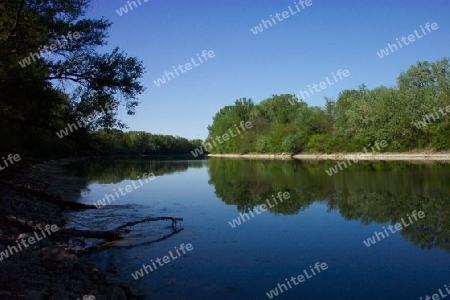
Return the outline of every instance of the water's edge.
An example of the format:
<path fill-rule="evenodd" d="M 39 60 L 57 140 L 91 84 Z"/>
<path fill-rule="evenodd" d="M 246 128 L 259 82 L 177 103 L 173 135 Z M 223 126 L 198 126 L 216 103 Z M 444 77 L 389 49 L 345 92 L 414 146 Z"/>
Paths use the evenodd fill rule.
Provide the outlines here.
<path fill-rule="evenodd" d="M 420 153 L 346 153 L 324 154 L 292 154 L 284 153 L 278 154 L 274 153 L 270 154 L 260 154 L 256 153 L 240 154 L 208 154 L 208 157 L 235 158 L 250 159 L 286 159 L 309 160 L 349 160 L 382 161 L 382 160 L 389 161 L 439 161 L 445 163 L 450 163 L 450 153 L 427 153 L 424 152 Z"/>

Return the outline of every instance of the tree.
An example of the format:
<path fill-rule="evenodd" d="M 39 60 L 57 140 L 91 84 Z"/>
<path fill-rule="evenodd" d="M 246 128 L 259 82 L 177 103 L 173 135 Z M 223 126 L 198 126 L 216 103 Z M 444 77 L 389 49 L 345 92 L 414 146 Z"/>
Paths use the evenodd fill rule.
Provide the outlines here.
<path fill-rule="evenodd" d="M 436 62 L 420 62 L 400 74 L 397 87 L 387 87 L 381 86 L 370 90 L 363 84 L 354 90 L 346 90 L 340 93 L 336 101 L 326 98 L 324 107 L 309 107 L 304 101 L 299 101 L 292 95 L 275 95 L 252 106 L 249 114 L 237 114 L 236 106 L 227 106 L 216 115 L 210 128 L 210 133 L 217 133 L 227 129 L 232 124 L 239 121 L 239 116 L 248 116 L 253 125 L 251 132 L 246 132 L 243 138 L 237 138 L 225 146 L 220 150 L 226 152 L 253 151 L 265 153 L 270 152 L 299 152 L 303 151 L 338 152 L 360 152 L 370 144 L 384 140 L 389 144 L 382 151 L 403 151 L 415 149 L 423 149 L 446 150 L 450 149 L 450 136 L 448 132 L 450 125 L 447 108 L 450 110 L 450 60 L 446 58 Z M 419 121 L 424 124 L 422 128 L 414 126 Z"/>
<path fill-rule="evenodd" d="M 128 114 L 133 114 L 138 103 L 137 96 L 145 90 L 138 80 L 144 73 L 142 62 L 135 58 L 127 56 L 117 48 L 110 53 L 100 54 L 95 52 L 96 47 L 106 44 L 107 31 L 111 25 L 109 21 L 102 19 L 89 19 L 83 18 L 90 2 L 86 0 L 12 0 L 1 2 L 0 7 L 2 22 L 0 29 L 0 120 L 2 127 L 8 127 L 10 130 L 0 130 L 0 134 L 12 139 L 14 148 L 31 148 L 29 143 L 33 141 L 38 143 L 34 146 L 54 149 L 55 145 L 66 147 L 69 139 L 81 144 L 89 140 L 84 128 L 70 135 L 63 141 L 58 140 L 54 132 L 81 119 L 88 119 L 87 129 L 124 127 L 116 115 L 118 105 L 123 105 Z"/>

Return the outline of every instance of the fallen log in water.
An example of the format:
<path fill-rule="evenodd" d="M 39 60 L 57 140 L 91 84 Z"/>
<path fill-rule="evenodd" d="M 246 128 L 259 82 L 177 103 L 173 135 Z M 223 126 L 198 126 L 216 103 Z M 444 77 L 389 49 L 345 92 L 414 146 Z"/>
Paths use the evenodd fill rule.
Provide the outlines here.
<path fill-rule="evenodd" d="M 89 251 L 98 250 L 111 246 L 121 239 L 121 232 L 124 228 L 133 226 L 141 223 L 158 221 L 163 220 L 168 220 L 172 221 L 172 234 L 166 235 L 161 239 L 166 239 L 182 230 L 177 228 L 177 222 L 183 221 L 183 218 L 170 217 L 166 216 L 159 217 L 150 217 L 135 221 L 128 222 L 112 230 L 104 231 L 81 230 L 73 229 L 60 229 L 55 235 L 72 238 L 78 237 L 102 239 L 106 241 L 98 245 L 89 248 Z M 43 200 L 59 206 L 60 207 L 72 209 L 97 209 L 97 207 L 93 205 L 88 205 L 80 203 L 63 200 L 60 196 L 52 194 L 48 192 L 34 188 L 28 185 L 4 182 L 14 190 L 37 196 Z M 30 226 L 28 221 L 17 217 L 8 215 L 5 211 L 0 210 L 0 214 L 4 216 L 3 223 L 8 223 L 15 226 L 32 231 L 39 229 L 35 226 Z"/>
<path fill-rule="evenodd" d="M 126 246 L 121 245 L 121 247 L 124 247 L 129 248 L 139 246 L 148 245 L 165 240 L 176 234 L 177 234 L 183 230 L 183 228 L 177 229 L 173 228 L 172 232 L 161 237 L 153 240 L 144 242 L 139 244 L 129 245 L 124 245 Z M 92 252 L 101 250 L 114 246 L 117 241 L 109 241 L 111 242 L 106 242 L 98 244 L 99 245 L 92 246 L 84 250 L 79 250 L 75 252 L 78 254 L 87 254 Z"/>
<path fill-rule="evenodd" d="M 146 218 L 142 220 L 129 222 L 116 228 L 117 231 L 126 227 L 130 227 L 140 223 L 147 222 L 163 220 L 171 220 L 172 222 L 172 226 L 176 226 L 176 223 L 179 221 L 183 221 L 183 218 L 179 218 L 163 216 L 164 217 L 152 217 Z"/>
<path fill-rule="evenodd" d="M 173 229 L 173 231 L 169 234 L 163 236 L 154 240 L 148 241 L 146 241 L 140 244 L 131 245 L 127 246 L 123 246 L 126 247 L 133 247 L 137 246 L 148 245 L 158 242 L 160 242 L 167 239 L 176 234 L 182 231 L 184 229 L 182 228 L 178 229 Z"/>
<path fill-rule="evenodd" d="M 67 236 L 72 238 L 77 237 L 104 239 L 105 241 L 98 244 L 99 245 L 92 246 L 84 250 L 66 249 L 70 252 L 74 252 L 77 254 L 85 254 L 90 253 L 94 251 L 102 250 L 115 245 L 115 243 L 122 239 L 121 234 L 124 228 L 133 226 L 141 223 L 148 222 L 158 221 L 163 220 L 168 220 L 172 221 L 172 232 L 169 234 L 155 240 L 148 242 L 143 243 L 145 244 L 149 244 L 167 239 L 183 230 L 183 228 L 177 228 L 177 222 L 183 221 L 183 218 L 180 218 L 163 216 L 161 217 L 151 217 L 145 218 L 141 220 L 128 222 L 120 226 L 113 230 L 105 231 L 75 230 L 77 229 L 64 229 L 60 230 L 57 234 Z"/>
<path fill-rule="evenodd" d="M 156 221 L 163 220 L 172 220 L 172 227 L 176 227 L 176 223 L 179 221 L 183 221 L 183 218 L 179 218 L 163 216 L 164 217 L 151 217 L 136 221 L 129 222 L 120 226 L 113 230 L 105 231 L 75 230 L 77 229 L 63 229 L 58 232 L 58 234 L 63 235 L 68 235 L 72 237 L 80 237 L 93 238 L 104 239 L 107 241 L 112 241 L 120 239 L 120 231 L 126 227 L 130 227 L 140 223 Z"/>

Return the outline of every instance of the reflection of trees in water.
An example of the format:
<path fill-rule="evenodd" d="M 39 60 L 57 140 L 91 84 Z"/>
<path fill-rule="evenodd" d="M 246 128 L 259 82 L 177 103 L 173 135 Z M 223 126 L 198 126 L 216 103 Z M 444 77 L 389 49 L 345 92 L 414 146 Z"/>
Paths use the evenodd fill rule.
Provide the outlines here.
<path fill-rule="evenodd" d="M 289 215 L 290 214 L 297 214 L 299 210 L 303 210 L 315 201 L 325 198 L 327 193 L 326 186 L 321 183 L 319 178 L 309 176 L 301 162 L 281 161 L 263 161 L 212 159 L 209 162 L 210 184 L 215 185 L 215 193 L 219 197 L 226 203 L 236 205 L 239 211 L 252 209 L 256 206 L 265 203 L 265 199 L 271 198 L 271 196 L 281 191 L 283 192 L 287 191 L 291 194 L 291 198 L 269 209 L 271 212 Z"/>
<path fill-rule="evenodd" d="M 71 188 L 75 193 L 74 202 L 83 192 L 89 192 L 88 188 L 89 184 L 96 182 L 102 184 L 107 184 L 118 183 L 124 180 L 136 180 L 138 176 L 141 177 L 145 173 L 153 173 L 157 176 L 172 174 L 186 171 L 190 168 L 201 168 L 206 164 L 206 160 L 159 160 L 159 161 L 144 159 L 123 159 L 119 160 L 107 159 L 102 160 L 94 160 L 74 163 L 67 166 L 68 173 L 76 176 L 76 180 Z"/>
<path fill-rule="evenodd" d="M 76 175 L 86 178 L 87 183 L 96 182 L 103 184 L 118 183 L 124 180 L 135 180 L 140 177 L 145 173 L 149 174 L 152 173 L 158 176 L 167 175 L 186 171 L 190 168 L 202 168 L 206 163 L 206 161 L 198 160 L 182 160 L 178 161 L 174 160 L 159 160 L 159 161 L 143 159 L 122 159 L 118 160 L 96 160 L 70 166 L 70 167 Z"/>
<path fill-rule="evenodd" d="M 357 220 L 366 225 L 374 222 L 395 224 L 412 212 L 422 210 L 426 215 L 424 219 L 420 219 L 402 230 L 400 234 L 422 248 L 441 248 L 450 251 L 450 209 L 448 203 L 450 196 L 450 187 L 448 183 L 450 172 L 450 166 L 442 164 L 420 164 L 372 162 L 361 162 L 330 177 L 325 173 L 326 169 L 334 165 L 334 161 L 322 162 L 241 160 L 219 159 L 209 159 L 210 184 L 214 184 L 216 195 L 229 205 L 236 205 L 239 211 L 244 212 L 264 203 L 266 198 L 280 191 L 287 191 L 291 193 L 291 198 L 272 208 L 268 208 L 271 212 L 288 215 L 296 214 L 313 203 L 326 201 L 330 210 L 337 209 L 346 220 Z"/>

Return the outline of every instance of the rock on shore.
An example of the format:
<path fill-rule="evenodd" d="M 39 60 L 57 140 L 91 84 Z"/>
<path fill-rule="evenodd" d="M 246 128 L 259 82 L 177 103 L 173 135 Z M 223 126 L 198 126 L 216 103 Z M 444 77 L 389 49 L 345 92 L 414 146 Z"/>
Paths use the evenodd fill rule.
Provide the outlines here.
<path fill-rule="evenodd" d="M 94 295 L 96 300 L 105 300 L 140 299 L 130 289 L 101 273 L 86 263 L 81 262 L 68 245 L 66 240 L 56 233 L 49 236 L 19 251 L 8 257 L 3 256 L 0 262 L 0 299 L 12 299 L 47 300 L 82 299 L 86 295 Z M 66 222 L 62 209 L 59 205 L 46 201 L 37 195 L 14 189 L 13 186 L 18 184 L 25 185 L 38 190 L 47 191 L 59 181 L 64 180 L 60 174 L 62 174 L 61 162 L 50 162 L 22 168 L 16 167 L 0 174 L 0 252 L 8 251 L 8 246 L 17 246 L 16 240 L 27 239 L 46 225 L 56 224 L 59 228 L 63 228 Z M 70 184 L 59 182 L 59 186 L 67 185 L 70 189 Z"/>

